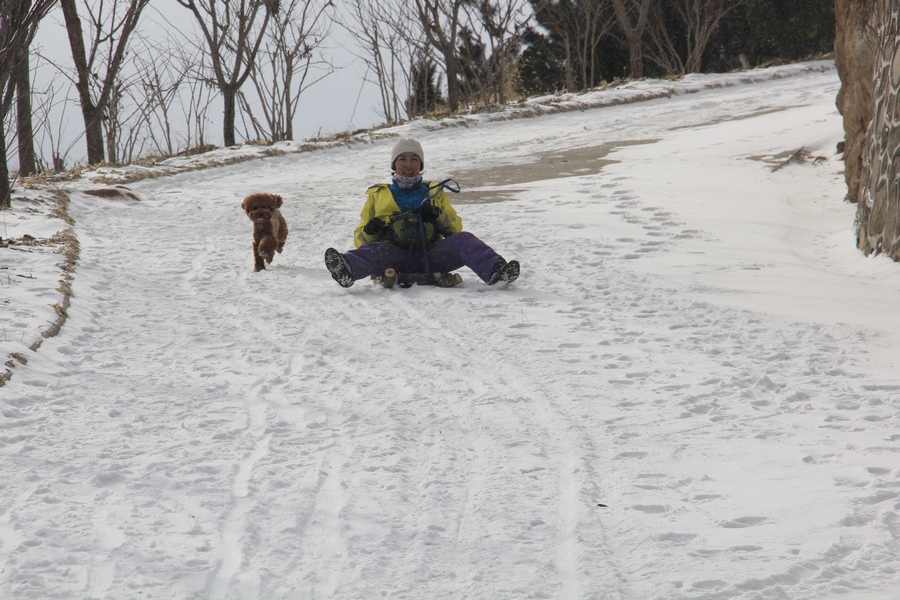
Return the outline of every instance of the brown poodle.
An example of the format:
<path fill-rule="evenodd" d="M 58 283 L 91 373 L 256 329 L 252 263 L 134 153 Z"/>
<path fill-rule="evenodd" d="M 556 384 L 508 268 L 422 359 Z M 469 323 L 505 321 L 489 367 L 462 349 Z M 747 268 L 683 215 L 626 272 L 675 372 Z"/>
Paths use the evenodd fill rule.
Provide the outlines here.
<path fill-rule="evenodd" d="M 288 233 L 288 228 L 285 220 L 279 209 L 283 203 L 282 197 L 276 194 L 262 193 L 255 193 L 248 196 L 243 200 L 242 207 L 253 223 L 253 240 L 252 247 L 255 267 L 255 271 L 265 270 L 265 263 L 271 263 L 274 257 L 275 252 L 281 253 Z"/>

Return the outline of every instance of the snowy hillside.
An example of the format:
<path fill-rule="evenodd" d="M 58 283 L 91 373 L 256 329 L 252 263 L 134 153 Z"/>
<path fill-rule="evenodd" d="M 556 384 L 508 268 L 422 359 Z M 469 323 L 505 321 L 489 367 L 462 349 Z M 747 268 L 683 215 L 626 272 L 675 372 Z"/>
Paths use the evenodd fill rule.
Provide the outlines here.
<path fill-rule="evenodd" d="M 707 599 L 900 599 L 900 313 L 900 266 L 856 252 L 837 145 L 843 130 L 833 102 L 840 83 L 832 64 L 819 62 L 754 76 L 722 75 L 679 82 L 650 82 L 553 103 L 556 114 L 476 116 L 442 124 L 420 121 L 381 131 L 369 141 L 265 157 L 210 169 L 190 170 L 190 160 L 172 159 L 166 175 L 127 184 L 137 198 L 100 198 L 83 192 L 100 184 L 86 179 L 66 184 L 80 250 L 66 323 L 34 353 L 26 348 L 53 317 L 55 279 L 44 275 L 49 255 L 2 248 L 2 353 L 27 355 L 0 393 L 0 598 L 21 599 Z M 367 185 L 388 179 L 390 146 L 401 133 L 424 143 L 427 179 L 455 178 L 463 189 L 453 200 L 466 227 L 523 267 L 520 279 L 507 287 L 485 285 L 466 268 L 459 288 L 381 289 L 364 280 L 340 289 L 322 265 L 326 247 L 350 248 Z M 284 253 L 264 272 L 252 271 L 251 226 L 239 204 L 251 192 L 281 193 L 290 233 Z M 22 203 L 4 218 L 2 238 L 52 234 L 59 223 Z M 135 170 L 103 170 L 105 182 Z M 224 159 L 255 148 L 219 150 Z M 515 110 L 551 113 L 538 103 Z"/>

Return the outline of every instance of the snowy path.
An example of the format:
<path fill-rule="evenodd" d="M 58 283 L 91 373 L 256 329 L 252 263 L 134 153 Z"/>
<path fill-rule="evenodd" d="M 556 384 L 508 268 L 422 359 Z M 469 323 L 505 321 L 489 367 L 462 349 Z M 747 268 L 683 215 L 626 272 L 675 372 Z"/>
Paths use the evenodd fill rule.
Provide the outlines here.
<path fill-rule="evenodd" d="M 814 257 L 846 256 L 853 209 L 841 205 L 839 161 L 773 171 L 753 158 L 806 146 L 828 157 L 840 135 L 833 104 L 838 78 L 829 72 L 604 110 L 437 131 L 409 126 L 424 143 L 429 176 L 454 175 L 466 189 L 466 173 L 590 147 L 629 142 L 608 156 L 617 164 L 582 166 L 570 176 L 533 177 L 466 190 L 457 203 L 467 227 L 524 265 L 522 278 L 510 288 L 488 288 L 466 269 L 463 287 L 384 290 L 362 281 L 346 291 L 331 281 L 320 260 L 326 246 L 348 247 L 366 185 L 384 178 L 390 142 L 257 161 L 132 185 L 141 202 L 99 200 L 74 192 L 72 206 L 82 250 L 69 321 L 5 389 L 0 447 L 6 478 L 0 489 L 0 598 L 478 598 L 832 598 L 890 598 L 900 574 L 900 375 L 896 374 L 897 341 L 873 330 L 881 313 L 824 319 L 828 298 L 846 301 L 859 268 Z M 254 190 L 281 193 L 291 231 L 285 251 L 265 273 L 251 272 L 250 229 L 239 200 Z M 792 177 L 802 177 L 804 193 L 789 204 L 772 197 Z M 881 288 L 864 292 L 875 304 L 900 289 L 896 274 Z M 747 209 L 740 236 L 717 216 Z M 476 203 L 477 195 L 514 190 L 515 201 Z M 823 292 L 797 276 L 827 270 Z M 818 248 L 796 252 L 794 234 L 819 239 Z M 754 284 L 785 297 L 770 308 Z M 795 126 L 772 134 L 786 118 Z"/>

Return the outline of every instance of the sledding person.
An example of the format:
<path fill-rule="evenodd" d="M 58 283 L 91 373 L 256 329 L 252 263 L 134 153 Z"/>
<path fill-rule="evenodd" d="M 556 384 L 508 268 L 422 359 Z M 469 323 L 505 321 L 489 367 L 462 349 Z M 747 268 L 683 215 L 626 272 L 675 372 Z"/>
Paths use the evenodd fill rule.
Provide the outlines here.
<path fill-rule="evenodd" d="M 455 190 L 445 182 L 422 181 L 422 172 L 425 165 L 424 152 L 420 143 L 414 139 L 403 138 L 394 145 L 391 154 L 392 183 L 382 183 L 369 188 L 359 224 L 354 231 L 355 248 L 342 254 L 332 247 L 325 251 L 325 266 L 342 287 L 350 287 L 356 280 L 375 275 L 382 275 L 389 267 L 400 273 L 448 273 L 464 266 L 468 267 L 489 285 L 517 280 L 521 268 L 516 260 L 508 261 L 470 232 L 463 231 L 461 219 L 451 205 L 444 188 Z"/>

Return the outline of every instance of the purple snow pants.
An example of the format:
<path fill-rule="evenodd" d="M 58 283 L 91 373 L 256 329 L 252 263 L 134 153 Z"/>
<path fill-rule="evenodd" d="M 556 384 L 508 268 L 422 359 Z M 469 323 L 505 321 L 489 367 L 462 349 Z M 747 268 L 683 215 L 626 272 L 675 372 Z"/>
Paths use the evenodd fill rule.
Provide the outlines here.
<path fill-rule="evenodd" d="M 488 281 L 492 267 L 501 256 L 474 235 L 464 231 L 432 243 L 427 248 L 428 269 L 426 269 L 424 249 L 412 249 L 404 248 L 390 242 L 377 242 L 366 244 L 343 254 L 351 268 L 353 279 L 358 280 L 373 275 L 381 275 L 388 267 L 403 273 L 449 272 L 465 266 L 471 269 L 484 281 Z"/>

